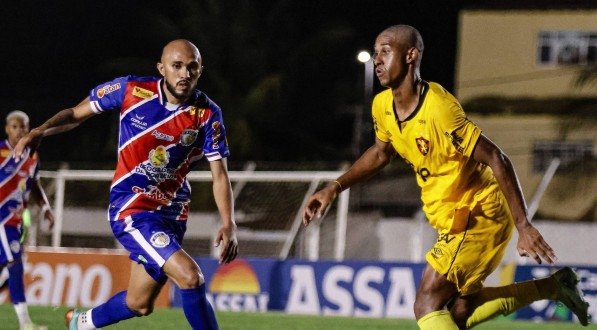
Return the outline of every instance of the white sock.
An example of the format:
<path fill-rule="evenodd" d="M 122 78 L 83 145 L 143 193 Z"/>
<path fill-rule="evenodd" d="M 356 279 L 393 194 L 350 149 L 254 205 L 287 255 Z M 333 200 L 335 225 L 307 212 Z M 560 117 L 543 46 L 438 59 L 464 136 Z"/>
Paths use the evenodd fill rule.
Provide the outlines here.
<path fill-rule="evenodd" d="M 26 302 L 22 302 L 13 305 L 19 321 L 20 326 L 24 326 L 25 324 L 30 323 L 32 322 L 28 312 L 28 308 Z"/>
<path fill-rule="evenodd" d="M 77 329 L 80 330 L 93 330 L 97 329 L 93 323 L 92 320 L 92 310 L 94 309 L 90 309 L 80 314 L 77 321 Z"/>

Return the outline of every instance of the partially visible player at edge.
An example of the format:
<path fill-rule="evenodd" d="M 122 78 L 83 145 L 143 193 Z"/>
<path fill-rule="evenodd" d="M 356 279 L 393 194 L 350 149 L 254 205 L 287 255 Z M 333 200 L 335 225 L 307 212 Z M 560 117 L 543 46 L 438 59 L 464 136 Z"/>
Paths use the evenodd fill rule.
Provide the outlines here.
<path fill-rule="evenodd" d="M 9 112 L 6 118 L 5 131 L 7 136 L 6 140 L 0 142 L 0 270 L 7 268 L 8 272 L 8 285 L 10 297 L 15 309 L 21 329 L 31 330 L 48 328 L 34 324 L 29 316 L 24 287 L 23 247 L 20 240 L 24 230 L 23 216 L 31 195 L 42 211 L 44 217 L 52 227 L 54 219 L 50 206 L 44 191 L 40 184 L 38 175 L 39 167 L 39 158 L 37 153 L 28 148 L 22 151 L 22 156 L 17 161 L 11 154 L 18 141 L 29 131 L 29 117 L 22 111 L 17 110 Z"/>
<path fill-rule="evenodd" d="M 193 329 L 218 329 L 214 312 L 206 297 L 205 279 L 197 263 L 181 248 L 189 209 L 190 185 L 185 176 L 204 156 L 209 162 L 213 180 L 213 193 L 223 224 L 216 235 L 214 245 L 221 246 L 220 263 L 228 263 L 236 258 L 238 246 L 233 211 L 232 193 L 226 162 L 229 153 L 221 109 L 196 87 L 203 68 L 198 47 L 186 40 L 174 40 L 164 47 L 157 68 L 162 77 L 121 77 L 93 88 L 89 96 L 73 108 L 63 110 L 21 139 L 14 151 L 18 158 L 27 147 L 38 145 L 42 137 L 70 129 L 90 117 L 108 111 L 119 111 L 120 127 L 117 165 L 111 187 L 108 217 L 114 235 L 129 252 L 132 262 L 128 289 L 116 294 L 105 303 L 84 312 L 77 310 L 67 313 L 68 329 L 92 329 L 104 327 L 135 316 L 145 316 L 152 312 L 157 295 L 168 277 L 180 288 L 184 313 Z"/>
<path fill-rule="evenodd" d="M 426 255 L 427 264 L 418 289 L 413 311 L 421 329 L 463 329 L 472 327 L 499 314 L 506 315 L 537 300 L 556 299 L 561 301 L 576 314 L 582 324 L 586 326 L 588 306 L 577 287 L 578 277 L 572 269 L 564 268 L 547 278 L 494 288 L 483 287 L 483 281 L 499 264 L 515 226 L 519 236 L 517 248 L 520 255 L 531 257 L 539 263 L 544 260 L 552 264 L 556 259 L 555 253 L 539 232 L 528 220 L 525 202 L 513 167 L 507 156 L 466 117 L 458 101 L 439 84 L 422 80 L 420 76 L 420 65 L 424 48 L 421 36 L 415 28 L 405 25 L 396 25 L 386 29 L 376 37 L 374 57 L 375 72 L 381 85 L 388 88 L 374 97 L 372 111 L 376 140 L 345 173 L 312 196 L 307 202 L 303 219 L 305 225 L 324 214 L 331 203 L 341 191 L 365 180 L 381 170 L 397 154 L 413 167 L 422 191 L 423 208 L 429 222 L 438 232 L 438 241 Z"/>

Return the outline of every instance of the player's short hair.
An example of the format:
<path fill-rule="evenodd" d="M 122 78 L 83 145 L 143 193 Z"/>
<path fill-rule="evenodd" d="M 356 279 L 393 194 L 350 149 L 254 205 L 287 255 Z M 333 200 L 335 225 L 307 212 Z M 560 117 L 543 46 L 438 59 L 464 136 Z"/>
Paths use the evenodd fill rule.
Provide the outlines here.
<path fill-rule="evenodd" d="M 415 28 L 410 25 L 401 24 L 397 25 L 394 25 L 387 28 L 383 31 L 390 31 L 390 32 L 403 35 L 405 39 L 404 40 L 409 47 L 414 47 L 419 50 L 420 53 L 423 53 L 424 49 L 424 45 L 422 37 L 419 31 Z"/>
<path fill-rule="evenodd" d="M 14 119 L 21 119 L 25 125 L 29 125 L 29 119 L 28 115 L 24 112 L 20 110 L 13 110 L 15 111 L 11 111 L 6 117 L 6 123 L 11 120 Z"/>

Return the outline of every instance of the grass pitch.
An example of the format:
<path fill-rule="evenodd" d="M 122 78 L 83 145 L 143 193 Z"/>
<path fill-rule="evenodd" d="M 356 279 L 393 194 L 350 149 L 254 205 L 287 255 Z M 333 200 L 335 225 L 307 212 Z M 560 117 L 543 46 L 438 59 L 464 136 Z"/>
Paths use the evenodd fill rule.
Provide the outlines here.
<path fill-rule="evenodd" d="M 334 317 L 289 315 L 282 313 L 253 313 L 219 312 L 217 315 L 221 330 L 236 329 L 285 329 L 314 329 L 333 330 L 368 329 L 393 329 L 418 330 L 416 322 L 412 320 Z M 149 317 L 136 318 L 110 326 L 103 329 L 130 329 L 153 330 L 190 329 L 181 309 L 158 309 Z M 538 329 L 564 329 L 597 329 L 597 325 L 591 325 L 585 328 L 573 323 L 545 323 L 515 322 L 502 319 L 483 324 L 474 329 L 497 330 L 505 330 L 520 329 L 525 330 Z M 29 311 L 34 322 L 48 326 L 49 330 L 60 329 L 66 329 L 63 318 L 67 307 L 52 307 L 30 306 Z M 14 310 L 11 304 L 0 305 L 0 329 L 12 330 L 18 330 L 18 324 Z"/>

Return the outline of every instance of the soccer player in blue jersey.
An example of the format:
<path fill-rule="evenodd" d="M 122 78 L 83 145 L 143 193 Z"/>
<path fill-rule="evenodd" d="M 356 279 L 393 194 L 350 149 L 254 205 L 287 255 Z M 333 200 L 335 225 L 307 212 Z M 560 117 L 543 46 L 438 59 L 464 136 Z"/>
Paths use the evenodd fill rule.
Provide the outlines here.
<path fill-rule="evenodd" d="M 571 268 L 565 267 L 546 278 L 499 287 L 484 287 L 483 281 L 499 264 L 515 227 L 518 233 L 517 249 L 521 255 L 531 257 L 539 263 L 543 260 L 552 264 L 556 259 L 555 253 L 539 232 L 529 221 L 523 195 L 511 161 L 496 145 L 483 135 L 481 129 L 468 119 L 458 101 L 439 84 L 422 80 L 420 74 L 420 65 L 424 49 L 422 37 L 415 28 L 405 25 L 390 26 L 380 33 L 375 42 L 374 67 L 381 86 L 388 87 L 373 99 L 372 111 L 376 141 L 352 166 L 349 170 L 310 198 L 304 211 L 304 225 L 323 215 L 330 204 L 342 190 L 364 181 L 378 172 L 398 154 L 414 169 L 422 193 L 423 209 L 429 222 L 438 232 L 437 242 L 426 255 L 427 264 L 418 289 L 413 312 L 422 330 L 470 328 L 500 314 L 506 315 L 537 300 L 550 299 L 561 301 L 576 314 L 583 325 L 588 323 L 588 305 L 577 286 L 579 277 Z"/>
<path fill-rule="evenodd" d="M 228 263 L 236 258 L 238 252 L 231 185 L 228 175 L 226 159 L 229 155 L 221 109 L 196 87 L 203 68 L 201 56 L 197 47 L 187 40 L 175 40 L 165 45 L 157 68 L 162 77 L 121 77 L 93 88 L 89 96 L 73 108 L 62 110 L 20 140 L 15 149 L 16 156 L 21 155 L 26 147 L 38 145 L 43 137 L 70 129 L 92 116 L 108 111 L 119 111 L 120 127 L 117 165 L 111 187 L 108 217 L 114 235 L 129 252 L 132 263 L 128 290 L 119 292 L 103 304 L 86 311 L 70 310 L 66 317 L 69 329 L 96 329 L 137 316 L 145 316 L 152 312 L 157 295 L 168 277 L 180 288 L 184 313 L 192 329 L 218 329 L 214 312 L 206 297 L 205 279 L 197 263 L 181 247 L 189 210 L 190 186 L 186 176 L 203 156 L 208 160 L 213 179 L 213 194 L 223 223 L 216 235 L 214 245 L 221 246 L 220 263 Z"/>
<path fill-rule="evenodd" d="M 38 179 L 39 158 L 36 152 L 32 152 L 30 148 L 25 149 L 19 160 L 15 159 L 12 155 L 13 150 L 20 138 L 29 131 L 29 117 L 22 111 L 17 110 L 9 113 L 6 117 L 5 131 L 7 136 L 6 140 L 0 142 L 0 270 L 7 269 L 8 273 L 8 286 L 11 300 L 13 304 L 19 321 L 20 329 L 46 329 L 46 327 L 35 325 L 30 318 L 26 301 L 23 279 L 24 274 L 23 257 L 23 247 L 21 243 L 21 238 L 25 229 L 23 221 L 28 201 L 33 197 L 42 210 L 44 218 L 52 225 L 54 220 L 48 201 Z"/>

